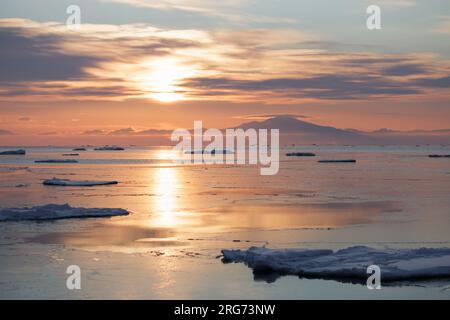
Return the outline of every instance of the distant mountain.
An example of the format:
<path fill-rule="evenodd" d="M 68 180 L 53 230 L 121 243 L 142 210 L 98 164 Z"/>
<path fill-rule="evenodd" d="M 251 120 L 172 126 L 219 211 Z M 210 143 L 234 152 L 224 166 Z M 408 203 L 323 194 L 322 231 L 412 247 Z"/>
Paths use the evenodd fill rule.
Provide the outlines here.
<path fill-rule="evenodd" d="M 279 129 L 284 143 L 301 143 L 302 141 L 305 143 L 328 143 L 332 144 L 337 143 L 358 143 L 364 141 L 371 140 L 371 138 L 358 131 L 340 129 L 329 126 L 323 126 L 300 120 L 294 117 L 288 116 L 276 116 L 260 122 L 254 121 L 241 124 L 237 127 L 244 129 L 252 128 L 257 129 Z"/>
<path fill-rule="evenodd" d="M 312 143 L 323 144 L 420 144 L 450 144 L 450 130 L 446 129 L 428 131 L 424 130 L 398 131 L 384 128 L 370 132 L 365 132 L 354 129 L 339 129 L 334 127 L 319 125 L 304 121 L 291 116 L 282 115 L 273 117 L 263 121 L 254 121 L 241 124 L 237 127 L 245 129 L 251 128 L 258 129 L 279 129 L 282 143 L 304 143 L 308 144 Z"/>
<path fill-rule="evenodd" d="M 353 129 L 341 129 L 330 126 L 324 126 L 300 120 L 294 116 L 284 115 L 274 116 L 262 121 L 253 121 L 240 124 L 234 127 L 246 130 L 251 128 L 256 129 L 280 129 L 280 145 L 289 144 L 332 144 L 365 145 L 388 145 L 403 144 L 407 145 L 428 144 L 441 144 L 450 145 L 450 129 L 400 131 L 383 128 L 370 132 L 366 132 Z M 168 143 L 172 130 L 149 129 L 145 130 L 137 131 L 132 128 L 124 128 L 109 132 L 105 130 L 91 130 L 84 133 L 98 139 L 102 137 L 114 137 L 114 140 L 101 140 L 110 144 L 117 143 L 118 139 L 124 139 L 133 137 L 133 143 L 140 144 L 151 144 L 164 145 Z M 205 126 L 204 131 L 209 127 Z"/>
<path fill-rule="evenodd" d="M 351 135 L 355 134 L 355 132 L 339 129 L 329 126 L 323 126 L 300 120 L 296 118 L 288 116 L 276 116 L 260 122 L 256 121 L 249 122 L 241 124 L 239 127 L 244 129 L 251 128 L 259 129 L 263 128 L 274 129 L 279 129 L 284 132 L 309 133 L 324 134 L 347 135 Z"/>
<path fill-rule="evenodd" d="M 377 130 L 370 132 L 373 134 L 387 134 L 400 132 L 398 131 L 386 128 L 381 128 Z"/>

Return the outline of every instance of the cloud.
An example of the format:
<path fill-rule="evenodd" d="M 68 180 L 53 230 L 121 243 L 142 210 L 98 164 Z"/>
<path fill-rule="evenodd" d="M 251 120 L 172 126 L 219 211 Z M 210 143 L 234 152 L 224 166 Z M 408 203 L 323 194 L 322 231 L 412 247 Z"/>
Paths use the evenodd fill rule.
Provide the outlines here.
<path fill-rule="evenodd" d="M 296 114 L 255 114 L 253 115 L 245 115 L 237 116 L 233 117 L 236 119 L 249 120 L 266 120 L 270 118 L 277 117 L 281 117 L 300 118 L 305 119 L 309 118 L 308 116 Z"/>
<path fill-rule="evenodd" d="M 0 52 L 0 96 L 3 101 L 57 101 L 78 100 L 121 101 L 129 99 L 163 100 L 170 99 L 208 100 L 237 102 L 248 101 L 266 103 L 296 103 L 312 100 L 350 100 L 376 98 L 394 98 L 398 96 L 425 94 L 431 91 L 446 88 L 450 70 L 449 62 L 438 59 L 437 55 L 413 54 L 388 54 L 335 50 L 315 36 L 296 29 L 245 29 L 177 30 L 156 28 L 147 24 L 107 25 L 83 24 L 81 29 L 75 32 L 58 23 L 44 23 L 21 19 L 0 19 L 0 39 L 8 45 Z"/>
<path fill-rule="evenodd" d="M 0 19 L 0 39 L 2 46 L 0 53 L 0 93 L 2 97 L 13 99 L 18 97 L 37 96 L 42 100 L 48 97 L 52 99 L 102 99 L 109 100 L 130 98 L 148 95 L 149 91 L 142 83 L 145 72 L 149 73 L 149 61 L 172 55 L 176 50 L 200 47 L 207 37 L 203 32 L 192 30 L 164 30 L 141 24 L 129 25 L 94 25 L 84 24 L 80 30 L 75 32 L 67 28 L 64 24 L 52 23 L 41 23 L 23 19 Z"/>
<path fill-rule="evenodd" d="M 427 73 L 427 72 L 422 65 L 416 64 L 405 64 L 401 65 L 398 65 L 390 66 L 383 70 L 385 75 L 396 76 L 405 76 L 423 74 Z"/>
<path fill-rule="evenodd" d="M 140 136 L 147 135 L 165 135 L 169 134 L 173 131 L 171 130 L 150 129 L 142 130 L 138 131 L 130 127 L 126 128 L 123 128 L 112 131 L 108 134 L 113 135 L 142 135 Z"/>
<path fill-rule="evenodd" d="M 232 0 L 222 1 L 200 0 L 161 0 L 157 1 L 153 0 L 102 0 L 105 2 L 112 2 L 124 4 L 136 7 L 147 8 L 162 10 L 176 10 L 199 14 L 221 19 L 229 22 L 242 23 L 256 22 L 257 23 L 269 23 L 290 24 L 296 22 L 295 19 L 283 17 L 275 17 L 258 14 L 253 14 L 246 12 L 246 8 L 252 5 L 257 1 L 253 0 Z"/>
<path fill-rule="evenodd" d="M 450 17 L 448 16 L 443 16 L 445 17 L 441 17 L 439 22 L 438 24 L 432 31 L 437 33 L 450 34 Z"/>
<path fill-rule="evenodd" d="M 450 75 L 445 77 L 431 78 L 426 78 L 418 79 L 414 82 L 418 85 L 427 87 L 438 88 L 450 88 Z"/>
<path fill-rule="evenodd" d="M 58 45 L 63 39 L 57 35 L 28 35 L 22 30 L 18 28 L 8 28 L 6 29 L 0 29 L 0 43 L 2 43 L 2 49 L 0 52 L 0 81 L 12 81 L 16 82 L 27 81 L 54 80 L 67 80 L 76 79 L 88 76 L 84 69 L 92 66 L 100 60 L 97 56 L 85 55 L 67 54 L 59 51 Z"/>
<path fill-rule="evenodd" d="M 172 132 L 172 130 L 154 129 L 146 129 L 148 130 L 144 130 L 136 132 L 136 135 L 164 135 L 171 134 Z"/>
<path fill-rule="evenodd" d="M 169 134 L 173 131 L 171 130 L 150 129 L 142 130 L 136 130 L 130 127 L 126 128 L 122 128 L 113 130 L 99 129 L 93 129 L 84 131 L 82 134 L 87 135 L 102 135 L 123 136 L 134 136 L 157 135 L 165 135 Z"/>
<path fill-rule="evenodd" d="M 204 12 L 208 12 L 220 9 L 232 8 L 236 8 L 245 6 L 250 4 L 254 2 L 254 0 L 235 0 L 221 1 L 199 0 L 161 0 L 157 1 L 151 0 L 102 0 L 108 2 L 113 2 L 122 3 L 134 6 L 143 7 L 162 9 L 175 9 L 191 11 Z"/>
<path fill-rule="evenodd" d="M 381 7 L 394 8 L 402 8 L 416 6 L 418 1 L 414 0 L 379 0 L 375 3 Z M 375 1 L 369 0 L 365 1 L 369 4 L 373 4 L 374 2 Z"/>
<path fill-rule="evenodd" d="M 398 83 L 394 81 L 388 81 L 380 77 L 361 75 L 336 75 L 332 74 L 301 78 L 276 78 L 265 80 L 236 80 L 228 78 L 199 78 L 191 79 L 183 85 L 189 87 L 220 92 L 225 95 L 230 94 L 236 94 L 236 91 L 243 93 L 248 93 L 257 92 L 262 95 L 271 95 L 275 93 L 284 94 L 290 97 L 305 97 L 321 99 L 364 99 L 370 97 L 381 95 L 406 95 L 420 93 L 417 89 L 406 86 L 402 83 Z"/>
<path fill-rule="evenodd" d="M 19 121 L 23 121 L 26 122 L 31 121 L 31 118 L 29 117 L 23 116 L 18 118 Z"/>
<path fill-rule="evenodd" d="M 52 135 L 56 135 L 59 133 L 55 131 L 50 131 L 48 132 L 42 132 L 37 134 L 39 135 L 48 136 Z"/>
<path fill-rule="evenodd" d="M 124 128 L 115 130 L 109 133 L 111 135 L 125 135 L 134 134 L 135 132 L 135 130 L 133 128 L 129 127 L 128 128 Z"/>
<path fill-rule="evenodd" d="M 13 135 L 14 133 L 8 130 L 2 129 L 0 129 L 0 135 Z"/>
<path fill-rule="evenodd" d="M 106 134 L 104 130 L 98 129 L 90 129 L 92 130 L 87 130 L 82 133 L 82 134 L 87 135 L 102 135 Z"/>

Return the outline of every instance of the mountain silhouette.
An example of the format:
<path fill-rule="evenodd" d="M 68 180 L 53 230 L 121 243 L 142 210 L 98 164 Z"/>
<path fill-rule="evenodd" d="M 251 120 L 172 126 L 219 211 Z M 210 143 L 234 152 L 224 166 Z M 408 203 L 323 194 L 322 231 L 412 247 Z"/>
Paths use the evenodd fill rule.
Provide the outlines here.
<path fill-rule="evenodd" d="M 329 126 L 325 126 L 319 125 L 304 121 L 298 119 L 290 116 L 276 116 L 260 122 L 256 121 L 249 122 L 241 124 L 239 127 L 245 129 L 250 128 L 261 129 L 265 128 L 270 129 L 279 129 L 283 132 L 309 133 L 322 134 L 350 135 L 354 135 L 356 133 L 348 130 L 338 129 L 334 127 Z"/>
<path fill-rule="evenodd" d="M 329 126 L 324 126 L 300 120 L 291 116 L 276 116 L 263 121 L 254 121 L 241 124 L 238 128 L 247 129 L 251 128 L 258 129 L 280 129 L 280 134 L 286 142 L 296 141 L 294 137 L 298 137 L 304 141 L 310 143 L 357 143 L 371 138 L 361 133 L 349 130 L 340 129 Z M 292 139 L 287 139 L 289 137 Z"/>
<path fill-rule="evenodd" d="M 450 141 L 449 136 L 450 130 L 445 129 L 428 131 L 424 130 L 403 131 L 398 131 L 384 128 L 370 132 L 366 132 L 353 129 L 341 129 L 330 126 L 324 126 L 297 119 L 296 117 L 284 115 L 269 118 L 263 121 L 255 121 L 243 123 L 236 127 L 246 129 L 252 128 L 257 129 L 280 129 L 280 139 L 285 143 L 301 143 L 334 144 L 426 144 L 430 143 L 439 144 L 445 143 L 446 144 Z"/>
<path fill-rule="evenodd" d="M 324 126 L 301 120 L 294 116 L 286 115 L 274 115 L 262 121 L 254 121 L 242 123 L 234 126 L 234 128 L 249 129 L 279 129 L 281 144 L 337 144 L 360 145 L 376 145 L 399 144 L 411 145 L 426 144 L 443 144 L 448 145 L 450 142 L 450 129 L 430 130 L 419 130 L 401 131 L 384 128 L 368 132 L 352 129 L 341 129 L 330 126 Z M 158 145 L 162 145 L 166 144 L 173 130 L 165 129 L 150 129 L 138 131 L 131 128 L 124 128 L 119 130 L 115 130 L 109 133 L 104 130 L 92 130 L 101 134 L 117 138 L 127 136 L 132 136 L 136 137 L 135 143 L 149 143 L 150 136 Z M 222 128 L 223 133 L 228 128 Z M 208 126 L 204 126 L 204 130 L 208 129 Z M 193 131 L 192 127 L 189 131 Z"/>

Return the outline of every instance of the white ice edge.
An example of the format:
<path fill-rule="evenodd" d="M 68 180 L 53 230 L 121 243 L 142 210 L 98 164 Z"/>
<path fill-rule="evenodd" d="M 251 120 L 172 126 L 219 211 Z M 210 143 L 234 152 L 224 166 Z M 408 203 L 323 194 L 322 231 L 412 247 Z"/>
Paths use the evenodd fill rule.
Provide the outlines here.
<path fill-rule="evenodd" d="M 355 246 L 335 251 L 327 249 L 270 249 L 262 247 L 252 247 L 247 250 L 221 250 L 225 261 L 232 262 L 242 262 L 257 272 L 271 272 L 283 275 L 295 275 L 314 278 L 353 279 L 365 280 L 368 278 L 367 267 L 371 265 L 376 265 L 380 267 L 382 281 L 400 281 L 413 279 L 450 278 L 450 248 L 387 249 L 376 249 L 364 246 Z"/>
<path fill-rule="evenodd" d="M 96 186 L 105 185 L 118 184 L 118 182 L 116 181 L 110 181 L 88 180 L 73 180 L 65 179 L 53 178 L 48 180 L 44 180 L 43 183 L 44 185 L 63 186 Z"/>
<path fill-rule="evenodd" d="M 0 208 L 0 221 L 11 221 L 34 220 L 51 220 L 73 218 L 104 217 L 119 216 L 130 214 L 127 210 L 118 208 L 94 208 L 72 207 L 68 204 L 59 205 L 57 204 L 50 204 L 46 205 L 20 208 Z"/>

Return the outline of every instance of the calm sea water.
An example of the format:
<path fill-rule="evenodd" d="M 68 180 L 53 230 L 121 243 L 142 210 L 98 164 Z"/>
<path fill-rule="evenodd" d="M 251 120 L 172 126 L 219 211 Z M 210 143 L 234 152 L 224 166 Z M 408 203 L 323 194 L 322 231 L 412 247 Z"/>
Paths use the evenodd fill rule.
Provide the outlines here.
<path fill-rule="evenodd" d="M 287 298 L 292 299 L 315 298 L 437 298 L 446 299 L 450 298 L 449 281 L 385 287 L 381 290 L 369 290 L 364 286 L 333 281 L 300 279 L 292 276 L 282 277 L 273 282 L 253 278 L 252 271 L 242 264 L 223 264 L 219 257 L 221 249 L 266 245 L 270 247 L 340 248 L 355 245 L 366 245 L 376 247 L 450 247 L 450 159 L 428 158 L 431 153 L 450 153 L 449 146 L 306 146 L 283 148 L 278 175 L 261 177 L 259 167 L 240 165 L 177 165 L 172 161 L 175 156 L 170 147 L 131 147 L 124 151 L 80 151 L 79 157 L 62 157 L 66 153 L 74 153 L 71 148 L 26 148 L 27 156 L 0 156 L 0 207 L 19 207 L 53 203 L 87 207 L 114 207 L 127 209 L 132 213 L 125 217 L 89 219 L 72 219 L 49 222 L 16 222 L 0 223 L 0 298 Z M 55 187 L 42 185 L 42 181 L 53 177 L 77 180 L 119 180 L 119 185 L 93 187 Z M 66 267 L 74 263 L 82 268 L 82 290 L 66 290 Z M 78 159 L 78 164 L 35 164 L 35 159 Z M 318 159 L 355 158 L 358 163 L 320 164 Z M 314 152 L 318 156 L 309 158 L 284 157 L 286 151 Z"/>

